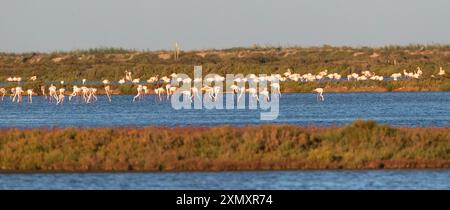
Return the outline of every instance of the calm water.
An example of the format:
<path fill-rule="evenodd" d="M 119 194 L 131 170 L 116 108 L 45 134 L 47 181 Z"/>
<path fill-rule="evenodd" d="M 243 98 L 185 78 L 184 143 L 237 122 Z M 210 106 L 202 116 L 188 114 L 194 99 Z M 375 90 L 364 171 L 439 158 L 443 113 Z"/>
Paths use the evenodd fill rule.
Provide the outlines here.
<path fill-rule="evenodd" d="M 141 126 L 158 125 L 171 126 L 216 125 L 225 124 L 238 125 L 268 123 L 285 123 L 305 125 L 310 124 L 324 126 L 345 124 L 357 119 L 372 119 L 382 123 L 387 123 L 397 126 L 429 126 L 450 127 L 450 92 L 428 92 L 424 93 L 325 93 L 325 102 L 318 102 L 314 94 L 308 93 L 283 94 L 280 100 L 280 113 L 278 119 L 273 121 L 260 121 L 261 110 L 193 110 L 174 110 L 168 101 L 157 102 L 154 96 L 147 96 L 143 101 L 132 103 L 133 95 L 113 96 L 112 104 L 107 101 L 105 96 L 100 96 L 97 102 L 87 105 L 80 102 L 67 102 L 62 106 L 50 104 L 42 97 L 34 97 L 32 105 L 24 103 L 19 105 L 11 103 L 8 97 L 0 104 L 1 115 L 0 122 L 0 128 L 11 127 L 65 127 L 69 126 L 86 127 L 121 126 Z"/>
<path fill-rule="evenodd" d="M 379 171 L 283 171 L 237 172 L 188 172 L 166 173 L 51 173 L 27 174 L 0 174 L 0 189 L 450 189 L 450 170 L 381 170 Z"/>

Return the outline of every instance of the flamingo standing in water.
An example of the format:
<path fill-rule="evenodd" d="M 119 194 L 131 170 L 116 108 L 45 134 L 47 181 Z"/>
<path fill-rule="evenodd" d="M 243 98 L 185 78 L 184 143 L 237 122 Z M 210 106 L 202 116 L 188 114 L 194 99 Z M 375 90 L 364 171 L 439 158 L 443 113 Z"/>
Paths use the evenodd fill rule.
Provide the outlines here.
<path fill-rule="evenodd" d="M 235 85 L 231 85 L 230 88 L 233 92 L 233 94 L 234 94 L 238 93 L 239 89 L 239 86 Z"/>
<path fill-rule="evenodd" d="M 273 91 L 274 93 L 279 95 L 280 96 L 281 96 L 280 85 L 279 83 L 273 83 L 270 85 L 273 89 Z"/>
<path fill-rule="evenodd" d="M 199 95 L 199 91 L 197 87 L 193 87 L 191 88 L 192 96 L 192 97 L 196 96 L 199 100 L 201 100 Z"/>
<path fill-rule="evenodd" d="M 205 94 L 209 94 L 208 95 L 212 100 L 214 100 L 214 95 L 213 97 L 214 92 L 214 88 L 211 87 L 207 85 L 204 85 L 202 89 L 200 90 L 205 91 Z"/>
<path fill-rule="evenodd" d="M 97 98 L 96 96 L 97 90 L 96 88 L 89 88 L 88 91 L 88 97 L 86 103 L 90 103 L 90 102 L 95 100 L 96 102 Z"/>
<path fill-rule="evenodd" d="M 256 88 L 250 88 L 246 91 L 248 91 L 251 98 L 256 98 L 257 101 L 259 101 L 259 99 Z"/>
<path fill-rule="evenodd" d="M 16 92 L 16 88 L 11 88 L 10 92 L 11 90 L 10 99 L 12 100 L 16 93 L 14 92 Z M 13 100 L 13 102 L 14 102 L 14 101 Z"/>
<path fill-rule="evenodd" d="M 57 89 L 52 83 L 49 88 L 49 100 L 51 103 L 54 98 L 57 102 L 58 100 L 58 96 L 56 91 Z"/>
<path fill-rule="evenodd" d="M 62 104 L 64 103 L 65 95 L 64 96 L 65 92 L 65 88 L 61 88 L 57 91 L 59 91 L 58 99 L 57 100 L 57 106 L 58 104 Z"/>
<path fill-rule="evenodd" d="M 42 95 L 46 98 L 44 99 L 47 99 L 47 95 L 45 91 L 45 86 L 41 86 L 41 91 Z"/>
<path fill-rule="evenodd" d="M 213 90 L 214 101 L 216 101 L 221 90 L 221 87 L 219 86 L 215 86 L 214 85 Z"/>
<path fill-rule="evenodd" d="M 75 85 L 73 87 L 73 91 L 71 95 L 69 97 L 69 101 L 71 101 L 71 98 L 74 97 L 80 96 L 81 94 L 82 89 L 78 87 Z"/>
<path fill-rule="evenodd" d="M 189 99 L 190 103 L 192 103 L 192 95 L 190 90 L 186 90 L 181 92 L 183 96 L 184 96 Z"/>
<path fill-rule="evenodd" d="M 142 85 L 138 85 L 137 90 L 137 94 L 134 98 L 133 96 L 133 102 L 137 100 L 135 99 L 141 99 L 142 92 L 143 90 L 143 86 Z"/>
<path fill-rule="evenodd" d="M 268 92 L 267 88 L 265 88 L 259 93 L 264 97 L 263 100 L 266 100 L 268 103 L 269 99 L 269 90 Z"/>
<path fill-rule="evenodd" d="M 244 85 L 244 87 L 240 87 L 239 90 L 240 93 L 237 100 L 239 102 L 242 96 L 244 95 L 245 98 L 245 92 L 246 90 Z"/>
<path fill-rule="evenodd" d="M 143 91 L 143 95 L 141 96 L 143 100 L 145 98 L 143 97 L 147 94 L 149 94 L 149 90 L 147 86 L 143 85 L 142 87 Z"/>
<path fill-rule="evenodd" d="M 167 99 L 171 98 L 170 97 L 170 95 L 171 95 L 176 91 L 177 87 L 172 86 L 169 84 L 167 84 L 166 87 Z"/>
<path fill-rule="evenodd" d="M 322 88 L 317 88 L 312 91 L 317 93 L 317 100 L 324 101 L 324 97 L 323 95 L 324 89 Z"/>
<path fill-rule="evenodd" d="M 0 93 L 2 94 L 1 101 L 3 101 L 5 94 L 6 96 L 6 92 L 5 88 L 0 88 Z"/>
<path fill-rule="evenodd" d="M 82 86 L 81 89 L 84 101 L 85 101 L 87 104 L 88 100 L 90 93 L 90 89 L 84 86 Z"/>
<path fill-rule="evenodd" d="M 157 93 L 160 101 L 162 100 L 161 95 L 162 94 L 163 94 L 165 90 L 163 89 L 165 88 L 160 87 L 155 89 L 154 90 L 156 95 Z"/>
<path fill-rule="evenodd" d="M 28 89 L 27 92 L 28 97 L 27 100 L 28 98 L 28 103 L 32 104 L 30 103 L 32 103 L 32 99 L 33 91 L 32 89 Z"/>
<path fill-rule="evenodd" d="M 22 101 L 22 93 L 24 92 L 22 88 L 20 87 L 16 87 L 14 92 L 14 96 L 13 97 L 12 102 L 15 102 L 16 96 L 17 98 L 17 103 L 21 103 Z"/>

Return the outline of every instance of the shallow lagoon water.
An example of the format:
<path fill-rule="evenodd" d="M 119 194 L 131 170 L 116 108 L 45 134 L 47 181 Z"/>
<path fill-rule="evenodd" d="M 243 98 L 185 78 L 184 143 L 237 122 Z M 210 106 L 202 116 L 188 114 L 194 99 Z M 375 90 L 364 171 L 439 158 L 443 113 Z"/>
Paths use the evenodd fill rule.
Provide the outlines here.
<path fill-rule="evenodd" d="M 0 189 L 450 189 L 450 170 L 363 170 L 361 171 L 255 171 L 233 172 L 204 172 L 136 173 L 50 173 L 0 174 Z"/>
<path fill-rule="evenodd" d="M 325 93 L 325 101 L 319 103 L 313 93 L 299 93 L 283 94 L 280 99 L 280 109 L 278 119 L 271 121 L 260 120 L 260 113 L 268 110 L 231 109 L 213 110 L 204 109 L 200 110 L 191 109 L 176 110 L 171 107 L 170 101 L 157 101 L 154 95 L 147 95 L 144 100 L 132 103 L 133 95 L 114 95 L 111 104 L 106 100 L 106 96 L 99 96 L 99 100 L 91 104 L 85 104 L 76 100 L 68 101 L 62 106 L 50 104 L 42 97 L 33 97 L 33 104 L 24 103 L 20 104 L 12 104 L 7 96 L 0 104 L 1 115 L 0 122 L 0 128 L 16 127 L 21 128 L 50 127 L 99 127 L 122 126 L 212 126 L 226 124 L 240 126 L 251 124 L 276 123 L 323 126 L 342 125 L 358 119 L 370 119 L 382 123 L 387 123 L 394 126 L 411 127 L 450 127 L 450 92 L 397 92 L 393 93 Z"/>
<path fill-rule="evenodd" d="M 132 103 L 133 95 L 113 96 L 112 104 L 107 101 L 105 96 L 99 96 L 99 100 L 92 104 L 85 104 L 80 101 L 67 102 L 62 106 L 48 103 L 43 97 L 34 97 L 33 104 L 13 104 L 6 98 L 0 105 L 2 115 L 0 119 L 0 128 L 73 127 L 147 126 L 212 126 L 226 124 L 240 126 L 249 124 L 280 123 L 300 125 L 335 126 L 346 124 L 356 119 L 370 119 L 396 126 L 409 127 L 450 127 L 450 92 L 428 92 L 424 93 L 325 93 L 325 102 L 318 102 L 313 93 L 301 93 L 283 94 L 280 100 L 280 111 L 278 119 L 271 121 L 260 121 L 261 110 L 174 110 L 168 101 L 158 102 L 153 95 L 147 97 L 142 101 Z M 361 171 L 263 171 L 241 172 L 187 172 L 165 173 L 0 173 L 0 189 L 450 189 L 450 170 L 363 170 Z"/>

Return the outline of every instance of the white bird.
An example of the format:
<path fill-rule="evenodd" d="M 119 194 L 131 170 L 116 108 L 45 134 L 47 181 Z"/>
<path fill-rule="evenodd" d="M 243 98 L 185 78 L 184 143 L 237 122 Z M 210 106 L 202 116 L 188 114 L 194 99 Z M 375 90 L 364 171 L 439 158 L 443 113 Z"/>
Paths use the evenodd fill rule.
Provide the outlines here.
<path fill-rule="evenodd" d="M 324 101 L 324 97 L 323 95 L 324 89 L 322 88 L 317 88 L 312 91 L 317 93 L 317 100 L 319 100 Z"/>
<path fill-rule="evenodd" d="M 440 76 L 442 76 L 446 74 L 446 73 L 441 66 L 438 74 Z"/>

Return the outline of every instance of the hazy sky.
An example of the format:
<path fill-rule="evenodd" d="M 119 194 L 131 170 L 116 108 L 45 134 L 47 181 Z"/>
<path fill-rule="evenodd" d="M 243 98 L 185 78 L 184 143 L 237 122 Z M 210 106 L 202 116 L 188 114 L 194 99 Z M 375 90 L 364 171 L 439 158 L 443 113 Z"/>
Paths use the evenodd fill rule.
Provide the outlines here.
<path fill-rule="evenodd" d="M 15 52 L 67 50 L 98 47 L 104 46 L 155 50 L 172 48 L 174 42 L 178 41 L 183 49 L 224 48 L 242 46 L 249 46 L 256 43 L 262 45 L 295 45 L 314 46 L 323 44 L 361 46 L 380 46 L 390 44 L 402 44 L 419 43 L 424 44 L 439 43 L 446 44 L 450 43 L 450 0 L 263 0 L 50 0 L 0 0 L 0 51 L 11 51 Z"/>

